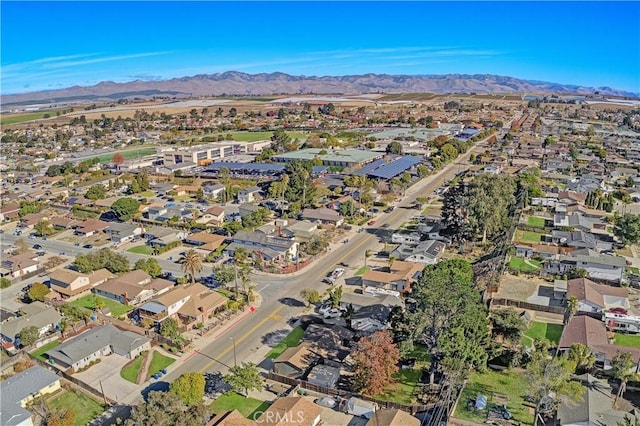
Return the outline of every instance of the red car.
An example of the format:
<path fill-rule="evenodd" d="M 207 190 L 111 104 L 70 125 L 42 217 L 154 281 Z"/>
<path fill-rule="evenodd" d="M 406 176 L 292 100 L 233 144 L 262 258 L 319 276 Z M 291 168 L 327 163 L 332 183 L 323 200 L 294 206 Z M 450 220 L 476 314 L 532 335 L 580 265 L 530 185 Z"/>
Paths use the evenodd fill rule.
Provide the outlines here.
<path fill-rule="evenodd" d="M 621 314 L 624 315 L 628 315 L 628 311 L 625 309 L 621 307 L 614 307 L 607 310 L 611 313 Z"/>

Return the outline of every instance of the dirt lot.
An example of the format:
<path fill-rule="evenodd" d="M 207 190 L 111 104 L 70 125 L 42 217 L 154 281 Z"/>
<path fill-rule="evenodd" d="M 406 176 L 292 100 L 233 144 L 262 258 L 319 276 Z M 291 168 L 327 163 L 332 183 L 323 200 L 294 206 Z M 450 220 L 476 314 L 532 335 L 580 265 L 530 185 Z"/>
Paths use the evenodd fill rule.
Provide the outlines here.
<path fill-rule="evenodd" d="M 498 292 L 494 294 L 494 297 L 514 300 L 527 301 L 527 298 L 537 293 L 538 287 L 541 285 L 550 285 L 550 283 L 537 277 L 517 276 L 510 274 L 504 274 L 501 279 Z"/>

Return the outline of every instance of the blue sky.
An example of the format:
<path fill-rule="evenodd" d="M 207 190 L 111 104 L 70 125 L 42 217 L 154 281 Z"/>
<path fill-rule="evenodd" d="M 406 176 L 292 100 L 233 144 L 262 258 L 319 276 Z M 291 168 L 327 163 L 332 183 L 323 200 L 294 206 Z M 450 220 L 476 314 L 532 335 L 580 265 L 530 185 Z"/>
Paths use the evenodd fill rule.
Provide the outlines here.
<path fill-rule="evenodd" d="M 93 84 L 106 80 L 121 82 L 139 79 L 161 79 L 234 70 L 251 73 L 280 71 L 296 75 L 342 75 L 372 73 L 405 74 L 497 74 L 526 79 L 590 86 L 608 86 L 640 93 L 640 2 L 365 2 L 172 2 L 166 1 L 120 2 L 13 2 L 4 0 L 0 2 L 1 22 L 1 93 L 6 94 Z"/>

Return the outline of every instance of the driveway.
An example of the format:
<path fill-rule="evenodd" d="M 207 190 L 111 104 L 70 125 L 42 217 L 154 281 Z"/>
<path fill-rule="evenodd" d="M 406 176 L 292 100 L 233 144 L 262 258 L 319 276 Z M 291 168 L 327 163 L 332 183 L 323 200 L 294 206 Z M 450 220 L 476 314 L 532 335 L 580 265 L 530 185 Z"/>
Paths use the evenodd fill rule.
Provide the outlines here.
<path fill-rule="evenodd" d="M 101 358 L 101 362 L 91 367 L 87 370 L 81 373 L 74 374 L 75 377 L 101 392 L 101 383 L 105 394 L 109 397 L 117 401 L 121 401 L 126 396 L 134 392 L 139 391 L 138 386 L 124 379 L 120 375 L 120 371 L 125 364 L 130 361 L 126 357 L 116 354 L 112 354 Z"/>

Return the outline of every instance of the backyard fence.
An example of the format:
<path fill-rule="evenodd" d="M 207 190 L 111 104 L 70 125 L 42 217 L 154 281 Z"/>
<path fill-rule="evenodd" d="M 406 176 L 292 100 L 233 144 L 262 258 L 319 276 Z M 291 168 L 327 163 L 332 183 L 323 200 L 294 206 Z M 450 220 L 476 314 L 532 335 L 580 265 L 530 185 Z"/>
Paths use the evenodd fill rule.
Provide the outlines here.
<path fill-rule="evenodd" d="M 530 303 L 522 301 L 508 299 L 498 298 L 493 298 L 489 300 L 489 306 L 495 305 L 506 306 L 512 306 L 524 309 L 537 311 L 558 314 L 563 315 L 565 312 L 565 308 L 562 307 L 548 306 Z"/>

